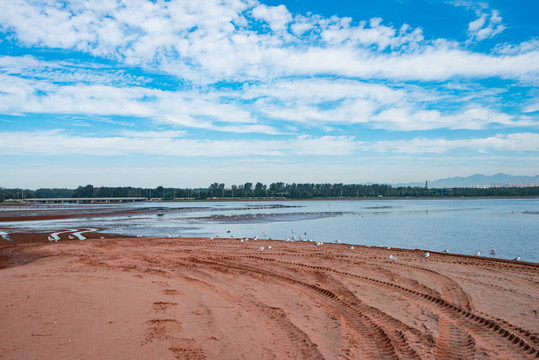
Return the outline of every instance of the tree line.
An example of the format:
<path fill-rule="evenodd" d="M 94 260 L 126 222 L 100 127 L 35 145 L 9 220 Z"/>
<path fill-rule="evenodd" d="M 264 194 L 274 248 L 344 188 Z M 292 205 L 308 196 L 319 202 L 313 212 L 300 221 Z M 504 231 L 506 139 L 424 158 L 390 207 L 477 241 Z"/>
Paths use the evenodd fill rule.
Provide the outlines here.
<path fill-rule="evenodd" d="M 129 187 L 96 187 L 92 185 L 80 186 L 75 189 L 57 188 L 41 188 L 36 190 L 0 188 L 0 201 L 7 199 L 50 198 L 86 198 L 109 197 L 139 197 L 168 200 L 179 199 L 203 200 L 210 199 L 271 199 L 282 198 L 287 199 L 372 198 L 389 197 L 393 198 L 434 197 L 533 197 L 539 196 L 539 187 L 512 188 L 459 188 L 441 189 L 422 187 L 395 187 L 385 184 L 371 184 L 367 185 L 338 183 L 334 184 L 294 183 L 290 184 L 281 182 L 273 183 L 266 185 L 259 182 L 255 184 L 248 182 L 243 184 L 226 187 L 224 183 L 214 183 L 206 188 L 179 188 L 159 186 L 155 188 Z"/>

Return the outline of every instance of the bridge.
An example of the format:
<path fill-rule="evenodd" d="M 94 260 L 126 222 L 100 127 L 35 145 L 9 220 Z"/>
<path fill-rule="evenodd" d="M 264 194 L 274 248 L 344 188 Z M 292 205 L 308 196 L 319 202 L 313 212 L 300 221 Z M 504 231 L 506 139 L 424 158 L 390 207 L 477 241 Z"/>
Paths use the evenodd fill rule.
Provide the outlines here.
<path fill-rule="evenodd" d="M 79 204 L 84 203 L 114 203 L 137 202 L 143 202 L 149 200 L 145 197 L 97 197 L 95 198 L 86 197 L 82 198 L 33 198 L 19 199 L 15 201 L 26 203 L 41 204 L 64 203 L 75 203 Z"/>

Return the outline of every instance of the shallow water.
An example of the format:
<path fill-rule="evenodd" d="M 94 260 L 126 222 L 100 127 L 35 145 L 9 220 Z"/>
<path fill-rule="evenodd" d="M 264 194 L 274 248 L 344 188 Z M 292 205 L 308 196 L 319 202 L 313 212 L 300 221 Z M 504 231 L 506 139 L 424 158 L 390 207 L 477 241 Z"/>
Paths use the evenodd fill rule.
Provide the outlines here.
<path fill-rule="evenodd" d="M 339 240 L 344 243 L 441 251 L 449 247 L 450 253 L 473 254 L 480 251 L 482 255 L 511 259 L 520 254 L 522 261 L 539 262 L 539 199 L 451 199 L 447 200 L 382 200 L 230 202 L 182 203 L 143 203 L 116 205 L 127 210 L 153 211 L 148 213 L 97 218 L 92 217 L 72 219 L 2 223 L 0 227 L 7 232 L 17 228 L 38 230 L 97 227 L 106 232 L 135 236 L 176 237 L 202 236 L 235 237 L 252 237 L 282 239 L 302 236 L 315 241 L 332 242 Z M 489 254 L 492 249 L 496 250 L 496 255 Z"/>

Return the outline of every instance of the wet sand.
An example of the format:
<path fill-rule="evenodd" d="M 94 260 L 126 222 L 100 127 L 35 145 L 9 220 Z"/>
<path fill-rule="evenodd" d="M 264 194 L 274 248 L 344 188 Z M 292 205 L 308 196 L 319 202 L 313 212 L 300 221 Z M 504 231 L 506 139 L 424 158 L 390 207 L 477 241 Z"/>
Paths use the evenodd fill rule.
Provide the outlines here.
<path fill-rule="evenodd" d="M 237 239 L 163 239 L 113 238 L 48 242 L 44 234 L 18 234 L 16 241 L 0 243 L 0 329 L 0 359 L 149 359 L 522 359 L 538 357 L 539 265 L 535 264 L 448 254 L 432 253 L 429 258 L 422 258 L 420 251 L 360 247 L 349 249 L 343 244 L 325 244 L 317 247 L 313 243 L 260 240 L 241 242 Z M 388 259 L 390 254 L 399 258 L 396 262 Z M 256 250 L 267 245 L 272 249 Z"/>

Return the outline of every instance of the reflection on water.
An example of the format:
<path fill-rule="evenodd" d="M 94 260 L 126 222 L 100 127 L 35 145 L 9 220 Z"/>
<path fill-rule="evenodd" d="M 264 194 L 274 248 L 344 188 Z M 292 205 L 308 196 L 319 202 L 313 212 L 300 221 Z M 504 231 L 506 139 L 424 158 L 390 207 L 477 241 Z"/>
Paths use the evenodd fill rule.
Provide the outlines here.
<path fill-rule="evenodd" d="M 520 254 L 523 261 L 539 262 L 539 199 L 452 200 L 387 200 L 231 202 L 179 203 L 142 203 L 107 206 L 108 211 L 119 215 L 96 217 L 91 213 L 99 213 L 99 206 L 93 208 L 86 206 L 65 206 L 60 209 L 48 209 L 55 212 L 77 211 L 88 212 L 88 217 L 72 219 L 2 223 L 0 228 L 7 233 L 20 229 L 44 231 L 75 228 L 98 228 L 102 231 L 132 236 L 161 237 L 174 236 L 230 237 L 232 233 L 237 237 L 252 237 L 282 239 L 298 234 L 304 234 L 315 241 L 332 242 L 338 239 L 345 243 L 365 245 L 417 248 L 433 251 L 442 251 L 448 247 L 452 253 L 473 254 L 479 251 L 484 255 L 495 249 L 496 257 L 511 259 Z"/>

